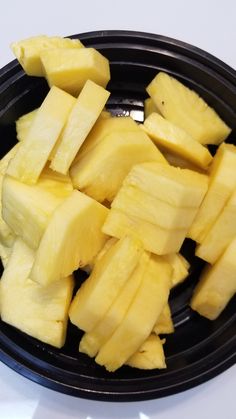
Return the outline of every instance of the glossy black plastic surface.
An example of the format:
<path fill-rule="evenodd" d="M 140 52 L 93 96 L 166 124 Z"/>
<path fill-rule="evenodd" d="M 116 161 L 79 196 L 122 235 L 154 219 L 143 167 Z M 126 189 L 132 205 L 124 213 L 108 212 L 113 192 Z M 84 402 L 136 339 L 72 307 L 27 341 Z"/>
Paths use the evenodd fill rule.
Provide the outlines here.
<path fill-rule="evenodd" d="M 79 339 L 81 335 L 80 331 L 70 324 L 65 347 L 59 351 L 28 336 L 0 321 L 0 359 L 19 373 L 49 388 L 76 396 L 100 400 L 129 401 L 156 398 L 176 393 L 192 387 L 213 377 L 235 363 L 236 357 L 236 330 L 235 297 L 219 318 L 213 322 L 203 319 L 188 308 L 188 302 L 203 265 L 201 261 L 194 256 L 194 243 L 187 239 L 183 247 L 183 252 L 192 264 L 191 273 L 187 281 L 171 293 L 171 306 L 176 332 L 168 337 L 165 347 L 168 369 L 161 371 L 141 371 L 127 367 L 123 367 L 115 373 L 111 374 L 95 364 L 93 360 L 77 351 Z M 143 33 L 122 31 L 101 31 L 72 36 L 80 38 L 85 45 L 95 47 L 109 59 L 111 64 L 111 80 L 108 87 L 112 94 L 107 108 L 115 115 L 131 115 L 139 121 L 143 119 L 143 101 L 146 97 L 145 87 L 160 69 L 173 75 L 198 92 L 207 100 L 234 130 L 228 141 L 236 143 L 236 72 L 225 64 L 203 51 L 184 43 L 165 37 Z M 40 105 L 48 90 L 47 84 L 44 79 L 26 76 L 15 60 L 0 71 L 0 122 L 1 156 L 16 142 L 14 121 L 21 115 Z M 79 285 L 85 274 L 79 271 L 76 276 Z"/>

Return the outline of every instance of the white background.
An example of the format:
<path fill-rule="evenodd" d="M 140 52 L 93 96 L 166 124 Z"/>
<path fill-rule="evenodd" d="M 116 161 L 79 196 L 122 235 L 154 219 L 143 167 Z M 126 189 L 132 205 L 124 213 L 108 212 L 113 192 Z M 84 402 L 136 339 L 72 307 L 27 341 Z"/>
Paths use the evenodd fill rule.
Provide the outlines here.
<path fill-rule="evenodd" d="M 11 42 L 34 35 L 43 34 L 62 36 L 100 29 L 126 29 L 150 32 L 170 36 L 195 45 L 213 54 L 236 69 L 236 2 L 232 0 L 171 0 L 143 0 L 101 0 L 97 1 L 85 0 L 68 0 L 64 1 L 48 0 L 31 1 L 23 0 L 6 0 L 0 3 L 0 68 L 14 58 L 8 46 Z M 82 419 L 155 419 L 236 419 L 236 401 L 235 397 L 236 381 L 236 366 L 205 384 L 181 394 L 158 400 L 143 402 L 118 404 L 88 401 L 58 394 L 29 381 L 12 371 L 4 365 L 0 365 L 0 419 L 69 419 L 73 418 Z"/>

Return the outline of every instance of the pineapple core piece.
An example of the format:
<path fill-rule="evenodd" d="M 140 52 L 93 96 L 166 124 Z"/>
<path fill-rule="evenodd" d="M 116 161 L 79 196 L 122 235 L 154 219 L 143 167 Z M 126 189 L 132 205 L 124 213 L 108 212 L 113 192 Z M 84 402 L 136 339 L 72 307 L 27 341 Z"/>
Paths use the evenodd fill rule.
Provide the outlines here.
<path fill-rule="evenodd" d="M 117 242 L 96 262 L 91 275 L 81 286 L 72 302 L 69 314 L 71 322 L 84 331 L 91 331 L 102 318 L 113 303 L 137 265 L 143 250 L 140 243 L 126 236 L 124 239 Z"/>
<path fill-rule="evenodd" d="M 233 144 L 222 143 L 215 154 L 210 170 L 209 181 L 209 188 L 199 209 L 196 217 L 187 236 L 199 243 L 202 243 L 213 224 L 225 205 L 228 198 L 236 186 L 236 148 Z"/>
<path fill-rule="evenodd" d="M 171 312 L 169 304 L 166 304 L 163 309 L 157 320 L 156 324 L 154 326 L 153 331 L 156 335 L 163 334 L 170 334 L 174 332 L 174 327 L 171 315 Z"/>
<path fill-rule="evenodd" d="M 28 185 L 6 175 L 3 180 L 2 191 L 2 215 L 4 220 L 16 235 L 18 235 L 31 247 L 35 249 L 38 247 L 42 236 L 51 216 L 58 205 L 62 202 L 62 198 L 58 197 L 37 185 Z"/>
<path fill-rule="evenodd" d="M 180 127 L 201 144 L 219 144 L 227 138 L 231 131 L 231 130 L 217 114 L 197 93 L 191 90 L 174 78 L 165 73 L 159 72 L 146 89 L 148 93 L 161 113 L 166 119 Z"/>
<path fill-rule="evenodd" d="M 37 113 L 38 108 L 24 115 L 17 119 L 16 124 L 16 132 L 18 141 L 24 141 L 27 136 L 33 121 Z"/>
<path fill-rule="evenodd" d="M 73 191 L 54 212 L 44 233 L 37 251 L 34 264 L 32 268 L 31 279 L 41 284 L 45 285 L 69 275 L 75 270 L 90 263 L 102 247 L 107 239 L 107 236 L 101 232 L 101 228 L 109 211 L 107 208 L 78 191 Z"/>
<path fill-rule="evenodd" d="M 125 177 L 133 165 L 145 161 L 153 161 L 167 163 L 160 151 L 155 146 L 145 133 L 140 130 L 129 132 L 116 132 L 109 134 L 95 147 L 80 160 L 74 163 L 71 168 L 70 173 L 74 187 L 79 189 L 100 202 L 107 200 L 111 202 L 118 191 Z"/>
<path fill-rule="evenodd" d="M 10 162 L 7 171 L 7 173 L 21 181 L 31 184 L 36 183 L 61 132 L 66 122 L 75 100 L 72 96 L 54 86 L 50 90 L 42 104 L 38 110 L 26 138 L 20 145 L 15 156 Z"/>
<path fill-rule="evenodd" d="M 127 360 L 126 365 L 136 368 L 141 369 L 147 370 L 156 369 L 161 369 L 166 368 L 165 357 L 163 347 L 165 340 L 161 340 L 157 335 L 151 334 L 141 346 L 137 352 L 136 352 Z"/>
<path fill-rule="evenodd" d="M 228 246 L 223 254 L 213 266 L 207 266 L 201 276 L 198 284 L 194 291 L 194 293 L 190 304 L 192 309 L 196 311 L 201 315 L 211 320 L 216 319 L 224 309 L 230 300 L 236 292 L 236 237 Z"/>
<path fill-rule="evenodd" d="M 17 42 L 11 44 L 11 48 L 16 57 L 27 74 L 33 76 L 44 76 L 44 72 L 41 61 L 40 57 L 40 53 L 45 50 L 53 48 L 63 48 L 78 49 L 83 47 L 82 43 L 78 40 L 73 40 L 68 38 L 54 37 L 49 37 L 44 35 L 42 36 L 37 36 L 33 37 Z"/>
<path fill-rule="evenodd" d="M 188 134 L 182 129 L 165 119 L 160 115 L 156 113 L 152 113 L 144 122 L 143 128 L 150 137 L 157 145 L 157 146 L 161 146 L 167 150 L 182 157 L 203 169 L 207 168 L 213 158 L 207 148 L 202 145 Z"/>
<path fill-rule="evenodd" d="M 235 190 L 228 200 L 225 206 L 212 226 L 201 244 L 197 246 L 196 251 L 196 255 L 209 263 L 214 264 L 224 251 L 229 243 L 231 242 L 236 235 L 236 192 Z"/>
<path fill-rule="evenodd" d="M 151 98 L 147 98 L 144 102 L 144 117 L 145 119 L 154 112 L 159 113 L 159 112 L 155 104 Z"/>
<path fill-rule="evenodd" d="M 138 290 L 129 307 L 124 318 L 113 334 L 101 348 L 98 353 L 95 360 L 99 365 L 103 365 L 109 371 L 114 371 L 123 365 L 142 345 L 151 333 L 157 320 L 168 300 L 171 283 L 171 266 L 161 258 L 153 255 L 150 259 L 145 273 Z"/>
<path fill-rule="evenodd" d="M 101 86 L 105 88 L 110 78 L 110 73 L 109 62 L 103 55 L 93 48 L 69 49 L 62 49 L 54 48 L 56 49 L 43 50 L 40 55 L 41 60 L 49 86 L 53 86 L 54 85 L 77 97 L 87 80 L 91 80 Z"/>
<path fill-rule="evenodd" d="M 64 129 L 58 141 L 55 146 L 50 167 L 54 170 L 64 174 L 66 174 L 79 149 L 101 113 L 110 94 L 109 92 L 102 87 L 89 80 L 85 84 L 70 114 Z"/>
<path fill-rule="evenodd" d="M 30 279 L 30 273 L 35 255 L 34 251 L 27 246 L 20 238 L 16 238 L 9 261 L 1 279 L 1 317 L 3 321 L 44 342 L 59 348 L 63 346 L 65 342 L 66 332 L 68 317 L 68 310 L 72 296 L 73 286 L 73 277 L 64 278 L 47 287 L 43 287 Z"/>

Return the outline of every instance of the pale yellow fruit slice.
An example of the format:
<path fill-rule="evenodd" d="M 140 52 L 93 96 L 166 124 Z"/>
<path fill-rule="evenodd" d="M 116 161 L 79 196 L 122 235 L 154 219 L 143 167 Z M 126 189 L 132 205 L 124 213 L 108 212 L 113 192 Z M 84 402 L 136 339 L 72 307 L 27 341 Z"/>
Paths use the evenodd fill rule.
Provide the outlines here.
<path fill-rule="evenodd" d="M 44 76 L 44 71 L 41 63 L 40 56 L 40 52 L 47 49 L 55 48 L 64 48 L 77 49 L 83 47 L 82 43 L 78 40 L 73 40 L 68 38 L 54 37 L 49 37 L 44 35 L 42 36 L 37 36 L 22 40 L 11 44 L 11 48 L 16 57 L 25 71 L 28 75 L 37 76 Z"/>
<path fill-rule="evenodd" d="M 231 144 L 222 143 L 218 149 L 214 158 L 210 169 L 209 184 L 209 188 L 199 209 L 196 217 L 187 236 L 201 244 L 214 223 L 217 217 L 223 208 L 230 195 L 236 186 L 236 147 Z"/>
<path fill-rule="evenodd" d="M 68 314 L 68 310 L 72 296 L 73 286 L 73 277 L 64 278 L 47 287 L 43 287 L 29 279 L 30 272 L 34 259 L 34 253 L 22 240 L 18 238 L 13 247 L 9 261 L 1 279 L 1 317 L 3 321 L 44 342 L 59 348 L 63 346 L 65 342 Z"/>
<path fill-rule="evenodd" d="M 185 169 L 176 168 L 166 164 L 166 165 L 150 162 L 144 163 L 135 165 L 124 180 L 123 184 L 132 185 L 137 187 L 147 193 L 176 207 L 199 207 L 207 191 L 208 185 L 208 176 Z"/>
<path fill-rule="evenodd" d="M 201 173 L 205 173 L 205 171 L 207 168 L 206 169 L 202 169 L 198 167 L 189 161 L 183 158 L 176 154 L 174 154 L 165 150 L 160 147 L 159 148 L 160 150 L 163 154 L 166 159 L 170 165 L 184 169 L 187 169 Z"/>
<path fill-rule="evenodd" d="M 188 134 L 182 129 L 175 125 L 171 122 L 165 119 L 160 115 L 156 113 L 152 113 L 144 122 L 143 128 L 145 131 L 156 144 L 157 146 L 161 146 L 167 150 L 182 157 L 203 169 L 208 167 L 212 159 L 211 155 L 207 148 L 202 145 Z"/>
<path fill-rule="evenodd" d="M 110 78 L 110 73 L 109 62 L 103 55 L 93 48 L 69 49 L 70 48 L 64 49 L 54 48 L 56 49 L 45 50 L 41 52 L 40 56 L 43 67 L 49 86 L 53 86 L 54 85 L 77 97 L 87 80 L 91 80 L 101 86 L 105 88 Z"/>
<path fill-rule="evenodd" d="M 179 253 L 171 253 L 162 257 L 171 265 L 173 270 L 172 273 L 171 280 L 172 278 L 172 287 L 174 287 L 181 283 L 186 279 L 189 274 L 190 263 Z"/>
<path fill-rule="evenodd" d="M 174 332 L 174 327 L 171 315 L 171 312 L 169 304 L 166 304 L 163 309 L 157 320 L 155 326 L 154 324 L 153 332 L 157 334 L 155 335 L 164 334 L 170 334 Z"/>
<path fill-rule="evenodd" d="M 110 94 L 109 92 L 102 87 L 89 80 L 85 84 L 68 118 L 68 120 L 60 137 L 55 146 L 50 167 L 54 170 L 61 173 L 66 174 L 79 149 L 92 128 L 103 109 L 106 102 Z"/>
<path fill-rule="evenodd" d="M 131 274 L 129 278 L 126 278 L 126 282 L 116 298 L 110 307 L 106 312 L 104 316 L 95 326 L 92 330 L 84 334 L 80 342 L 79 351 L 85 353 L 91 357 L 94 357 L 115 331 L 117 327 L 121 324 L 131 303 L 137 292 L 143 278 L 146 273 L 147 266 L 150 258 L 150 254 L 146 252 L 143 252 L 140 257 L 136 267 Z"/>
<path fill-rule="evenodd" d="M 110 208 L 120 210 L 129 215 L 137 217 L 143 220 L 169 230 L 184 229 L 188 229 L 190 226 L 197 212 L 197 208 L 180 207 L 176 207 L 149 194 L 134 186 L 124 185 L 120 189 L 112 203 Z"/>
<path fill-rule="evenodd" d="M 100 202 L 107 200 L 111 202 L 118 191 L 125 177 L 128 173 L 133 165 L 140 162 L 149 161 L 166 162 L 163 156 L 146 135 L 140 130 L 137 131 L 113 133 L 109 134 L 95 147 L 80 160 L 73 164 L 71 168 L 70 173 L 74 187 L 79 189 Z"/>
<path fill-rule="evenodd" d="M 155 104 L 153 100 L 151 98 L 147 98 L 144 102 L 144 117 L 145 119 L 154 112 L 159 113 L 158 109 Z"/>
<path fill-rule="evenodd" d="M 18 141 L 24 141 L 24 140 L 27 136 L 33 121 L 37 113 L 38 108 L 24 115 L 17 119 L 16 124 L 16 132 Z"/>
<path fill-rule="evenodd" d="M 117 238 L 122 238 L 127 235 L 129 235 L 141 241 L 141 242 L 146 250 L 159 255 L 165 255 L 171 253 L 179 252 L 187 233 L 187 229 L 168 230 L 143 220 L 137 217 L 126 214 L 126 213 L 116 209 L 111 209 L 102 228 L 104 233 Z"/>
<path fill-rule="evenodd" d="M 126 365 L 128 365 L 135 368 L 147 370 L 156 369 L 162 369 L 166 368 L 165 357 L 163 348 L 163 344 L 165 340 L 161 340 L 157 335 L 151 334 L 141 346 L 137 352 L 136 352 L 127 360 Z"/>
<path fill-rule="evenodd" d="M 213 266 L 207 266 L 201 276 L 198 284 L 195 290 L 190 304 L 192 309 L 196 311 L 201 315 L 211 320 L 215 319 L 219 316 L 235 293 L 236 293 L 236 238 L 228 245 L 228 246 L 223 254 Z"/>
<path fill-rule="evenodd" d="M 151 333 L 159 315 L 167 303 L 171 284 L 171 267 L 161 258 L 154 256 L 150 260 L 147 269 L 137 293 L 132 302 L 122 322 L 117 328 L 109 340 L 101 348 L 95 360 L 99 365 L 103 365 L 109 371 L 114 371 L 123 365 L 141 346 Z"/>
<path fill-rule="evenodd" d="M 75 270 L 90 263 L 103 246 L 108 237 L 101 232 L 101 228 L 108 214 L 109 210 L 102 205 L 78 191 L 73 191 L 54 212 L 42 237 L 36 256 L 31 275 L 32 280 L 45 285 L 69 275 Z"/>
<path fill-rule="evenodd" d="M 112 246 L 100 260 L 96 263 L 91 275 L 81 286 L 72 302 L 69 314 L 71 322 L 81 329 L 88 332 L 91 331 L 102 318 L 113 303 L 137 265 L 141 254 L 143 250 L 140 243 L 126 236 L 124 239 L 119 241 Z"/>
<path fill-rule="evenodd" d="M 164 117 L 184 130 L 188 133 L 201 144 L 218 144 L 225 140 L 230 133 L 232 131 L 217 114 L 197 93 L 191 90 L 174 78 L 165 73 L 160 72 L 152 81 L 147 88 L 147 92 L 151 97 L 161 113 Z"/>
<path fill-rule="evenodd" d="M 7 171 L 8 174 L 24 182 L 31 184 L 36 183 L 61 132 L 66 122 L 75 100 L 72 96 L 54 86 L 49 92 L 37 112 L 27 136 L 23 142 L 21 142 L 16 154 L 9 164 Z"/>
<path fill-rule="evenodd" d="M 234 191 L 223 209 L 210 229 L 207 234 L 202 243 L 197 246 L 196 251 L 196 255 L 209 263 L 214 264 L 217 260 L 222 254 L 228 245 L 236 235 L 236 191 Z"/>
<path fill-rule="evenodd" d="M 4 245 L 0 242 L 0 256 L 2 263 L 3 267 L 5 268 L 8 262 L 12 251 L 12 247 L 8 247 Z"/>
<path fill-rule="evenodd" d="M 68 174 L 64 175 L 52 170 L 47 166 L 46 165 L 40 176 L 36 185 L 46 190 L 54 195 L 59 198 L 66 198 L 72 192 L 73 188 L 72 182 L 70 177 Z"/>
<path fill-rule="evenodd" d="M 19 144 L 16 144 L 4 155 L 0 161 L 0 173 L 1 175 L 5 175 L 7 168 L 9 164 L 9 163 L 16 154 L 20 146 Z"/>

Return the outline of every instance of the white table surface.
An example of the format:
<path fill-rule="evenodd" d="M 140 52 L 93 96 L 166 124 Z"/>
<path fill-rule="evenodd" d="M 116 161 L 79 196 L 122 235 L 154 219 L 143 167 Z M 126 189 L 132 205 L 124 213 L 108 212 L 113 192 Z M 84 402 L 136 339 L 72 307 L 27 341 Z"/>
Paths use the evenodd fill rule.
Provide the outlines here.
<path fill-rule="evenodd" d="M 9 44 L 13 41 L 40 34 L 57 35 L 66 35 L 101 29 L 126 29 L 144 31 L 170 36 L 193 44 L 211 53 L 236 69 L 236 2 L 232 0 L 175 0 L 147 0 L 143 1 L 123 0 L 68 0 L 64 1 L 48 0 L 33 1 L 25 0 L 7 0 L 1 2 L 0 21 L 0 68 L 14 58 L 9 48 Z M 236 365 L 219 376 L 202 385 L 180 394 L 162 399 L 151 401 L 119 404 L 89 401 L 60 394 L 42 387 L 22 377 L 4 365 L 0 363 L 0 419 L 101 419 L 131 419 L 135 418 L 142 419 L 236 419 Z"/>

